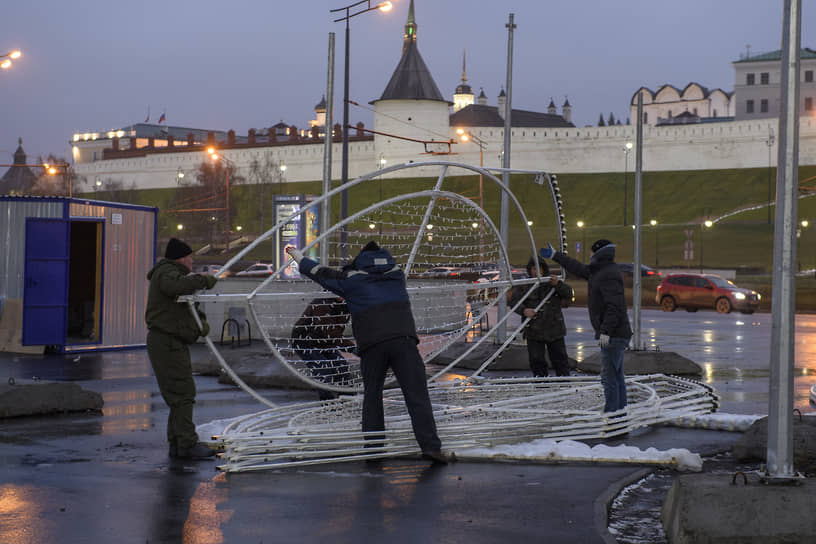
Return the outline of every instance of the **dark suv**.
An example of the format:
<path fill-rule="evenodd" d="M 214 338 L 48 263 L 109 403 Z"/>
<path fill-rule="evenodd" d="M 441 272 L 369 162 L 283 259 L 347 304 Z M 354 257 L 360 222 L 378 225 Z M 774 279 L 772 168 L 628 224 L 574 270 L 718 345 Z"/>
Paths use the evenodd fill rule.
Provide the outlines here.
<path fill-rule="evenodd" d="M 687 274 L 669 274 L 656 289 L 656 302 L 660 304 L 664 311 L 674 311 L 678 306 L 692 312 L 702 308 L 712 308 L 721 313 L 730 313 L 733 309 L 749 315 L 758 309 L 761 296 L 755 291 L 738 287 L 730 281 L 715 275 Z"/>

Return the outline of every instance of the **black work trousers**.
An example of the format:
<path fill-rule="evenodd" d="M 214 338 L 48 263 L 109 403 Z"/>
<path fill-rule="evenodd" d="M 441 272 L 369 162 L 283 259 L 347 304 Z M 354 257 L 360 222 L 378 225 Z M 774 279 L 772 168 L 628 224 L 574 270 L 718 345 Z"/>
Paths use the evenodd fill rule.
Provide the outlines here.
<path fill-rule="evenodd" d="M 177 338 L 157 330 L 149 330 L 147 336 L 147 349 L 150 361 L 162 396 L 170 410 L 167 423 L 167 439 L 171 449 L 187 449 L 193 447 L 199 440 L 193 418 L 193 406 L 195 402 L 196 390 L 188 346 Z"/>
<path fill-rule="evenodd" d="M 548 376 L 548 370 L 547 355 L 549 355 L 549 359 L 557 376 L 570 376 L 569 362 L 564 339 L 563 337 L 552 342 L 544 342 L 527 338 L 527 346 L 530 365 L 533 376 L 538 377 L 544 377 Z"/>
<path fill-rule="evenodd" d="M 385 430 L 383 400 L 383 391 L 387 370 L 391 368 L 401 388 L 417 442 L 423 452 L 441 450 L 441 442 L 438 436 L 432 407 L 428 391 L 424 364 L 417 348 L 415 340 L 410 337 L 399 337 L 378 343 L 366 349 L 361 355 L 361 368 L 364 385 L 362 428 L 364 432 Z"/>

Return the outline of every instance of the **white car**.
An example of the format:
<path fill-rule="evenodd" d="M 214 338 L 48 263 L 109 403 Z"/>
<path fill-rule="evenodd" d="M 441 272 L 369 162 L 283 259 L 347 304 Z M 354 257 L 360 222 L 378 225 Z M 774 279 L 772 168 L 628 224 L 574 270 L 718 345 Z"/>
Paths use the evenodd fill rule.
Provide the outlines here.
<path fill-rule="evenodd" d="M 253 265 L 242 271 L 237 273 L 236 276 L 243 277 L 263 277 L 271 275 L 276 270 L 272 264 L 258 263 Z"/>

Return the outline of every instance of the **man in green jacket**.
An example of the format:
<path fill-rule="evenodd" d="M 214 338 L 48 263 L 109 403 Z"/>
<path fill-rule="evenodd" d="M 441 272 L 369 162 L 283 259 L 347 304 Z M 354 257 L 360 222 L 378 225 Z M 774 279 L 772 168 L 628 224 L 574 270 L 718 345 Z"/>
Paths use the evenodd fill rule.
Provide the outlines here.
<path fill-rule="evenodd" d="M 192 250 L 187 243 L 172 237 L 167 244 L 165 255 L 146 276 L 150 282 L 145 317 L 148 329 L 147 348 L 152 367 L 162 396 L 170 410 L 167 425 L 167 435 L 170 456 L 189 459 L 202 459 L 214 456 L 216 452 L 200 442 L 193 419 L 193 405 L 195 401 L 196 391 L 188 345 L 194 343 L 199 336 L 206 336 L 209 331 L 203 312 L 198 312 L 204 328 L 199 328 L 187 303 L 177 301 L 179 296 L 192 294 L 199 289 L 211 289 L 218 280 L 212 275 L 191 274 L 192 264 Z"/>

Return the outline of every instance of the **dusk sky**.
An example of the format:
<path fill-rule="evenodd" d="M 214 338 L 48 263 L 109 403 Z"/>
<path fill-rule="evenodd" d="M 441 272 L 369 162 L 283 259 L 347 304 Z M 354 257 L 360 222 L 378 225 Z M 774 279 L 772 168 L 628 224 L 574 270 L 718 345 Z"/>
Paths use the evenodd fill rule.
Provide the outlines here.
<path fill-rule="evenodd" d="M 24 56 L 0 74 L 3 113 L 0 128 L 0 163 L 10 162 L 20 136 L 30 161 L 52 152 L 70 158 L 68 142 L 74 132 L 102 132 L 144 121 L 150 108 L 150 121 L 155 123 L 164 111 L 168 125 L 223 130 L 234 129 L 239 135 L 283 121 L 303 129 L 314 116 L 314 107 L 325 92 L 329 31 L 336 34 L 335 121 L 341 119 L 344 43 L 344 23 L 334 23 L 329 11 L 352 1 L 281 0 L 216 2 L 209 0 L 80 1 L 32 0 L 5 3 L 0 27 L 0 54 L 19 48 Z M 491 106 L 506 80 L 507 14 L 515 13 L 513 108 L 545 112 L 551 96 L 560 108 L 566 95 L 573 107 L 573 122 L 579 126 L 596 123 L 601 112 L 606 119 L 610 112 L 625 122 L 630 98 L 641 84 L 655 89 L 666 83 L 682 88 L 691 81 L 730 92 L 734 86 L 732 62 L 743 56 L 749 43 L 753 54 L 780 49 L 783 1 L 729 0 L 689 0 L 678 2 L 636 0 L 508 1 L 414 0 L 419 50 L 443 95 L 450 100 L 461 79 L 463 50 L 467 51 L 467 78 L 476 95 L 483 87 Z M 351 99 L 363 105 L 380 97 L 400 57 L 409 0 L 393 0 L 394 9 L 386 14 L 374 11 L 351 19 Z M 803 1 L 802 47 L 816 47 L 811 9 L 816 2 Z M 373 125 L 372 111 L 351 106 L 350 121 Z"/>

